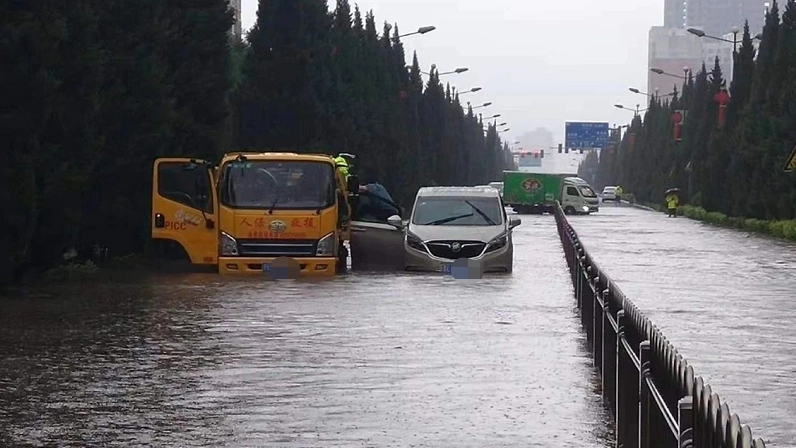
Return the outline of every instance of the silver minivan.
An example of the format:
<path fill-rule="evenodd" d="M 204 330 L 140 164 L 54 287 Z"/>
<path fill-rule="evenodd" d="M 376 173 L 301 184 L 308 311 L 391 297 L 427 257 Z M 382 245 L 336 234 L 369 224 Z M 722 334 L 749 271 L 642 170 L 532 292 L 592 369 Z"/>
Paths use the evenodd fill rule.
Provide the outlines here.
<path fill-rule="evenodd" d="M 418 191 L 408 223 L 404 223 L 399 216 L 392 216 L 388 222 L 396 227 L 404 228 L 405 270 L 433 271 L 450 273 L 453 261 L 463 258 L 479 261 L 482 272 L 513 272 L 513 247 L 512 230 L 522 223 L 517 216 L 508 216 L 498 190 L 490 187 L 423 187 Z"/>

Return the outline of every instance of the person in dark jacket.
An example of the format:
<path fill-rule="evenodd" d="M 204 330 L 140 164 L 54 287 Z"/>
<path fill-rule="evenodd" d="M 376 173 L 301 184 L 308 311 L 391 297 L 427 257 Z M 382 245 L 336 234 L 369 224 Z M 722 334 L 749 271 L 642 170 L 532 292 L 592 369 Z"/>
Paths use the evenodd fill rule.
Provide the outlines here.
<path fill-rule="evenodd" d="M 401 211 L 384 186 L 377 182 L 370 182 L 360 186 L 360 197 L 357 212 L 358 219 L 365 221 L 387 222 L 388 218 L 393 215 L 401 215 Z"/>

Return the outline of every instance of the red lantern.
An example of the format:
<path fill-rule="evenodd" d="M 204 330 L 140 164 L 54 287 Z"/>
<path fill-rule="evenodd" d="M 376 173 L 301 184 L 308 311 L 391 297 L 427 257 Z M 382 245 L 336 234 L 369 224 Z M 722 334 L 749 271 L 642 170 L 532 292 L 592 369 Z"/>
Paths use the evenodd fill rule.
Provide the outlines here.
<path fill-rule="evenodd" d="M 683 111 L 677 109 L 671 116 L 671 120 L 674 125 L 673 129 L 675 141 L 681 141 L 681 136 L 683 116 Z"/>
<path fill-rule="evenodd" d="M 717 94 L 714 95 L 714 100 L 719 104 L 718 117 L 718 127 L 723 128 L 725 124 L 726 120 L 726 108 L 729 101 L 730 97 L 726 90 L 726 89 L 723 85 L 721 89 Z"/>

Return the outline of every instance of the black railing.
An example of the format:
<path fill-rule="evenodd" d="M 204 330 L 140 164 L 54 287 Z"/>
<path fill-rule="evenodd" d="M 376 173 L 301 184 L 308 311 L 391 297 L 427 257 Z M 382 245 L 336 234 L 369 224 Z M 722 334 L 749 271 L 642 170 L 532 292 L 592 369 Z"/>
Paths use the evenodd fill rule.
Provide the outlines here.
<path fill-rule="evenodd" d="M 688 448 L 765 448 L 762 439 L 753 439 L 750 427 L 741 424 L 737 414 L 730 414 L 729 408 L 693 370 L 661 332 L 622 292 L 589 255 L 558 204 L 555 213 L 558 229 L 571 275 L 582 323 L 593 355 L 594 365 L 601 377 L 603 399 L 615 416 L 617 448 L 677 447 Z"/>

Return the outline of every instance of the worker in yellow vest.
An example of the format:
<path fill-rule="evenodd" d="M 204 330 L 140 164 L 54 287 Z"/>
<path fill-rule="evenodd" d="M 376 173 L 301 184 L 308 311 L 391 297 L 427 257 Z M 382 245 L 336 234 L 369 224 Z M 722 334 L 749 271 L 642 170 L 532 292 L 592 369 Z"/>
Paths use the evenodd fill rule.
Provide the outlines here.
<path fill-rule="evenodd" d="M 677 217 L 677 208 L 679 204 L 679 198 L 677 194 L 673 193 L 669 193 L 665 199 L 667 205 L 668 213 L 668 217 Z"/>
<path fill-rule="evenodd" d="M 341 225 L 345 227 L 348 223 L 350 219 L 350 212 L 347 199 L 344 195 L 338 198 L 341 208 L 340 215 L 339 217 Z M 345 157 L 339 155 L 334 158 L 336 168 L 343 176 L 346 181 L 350 175 L 349 164 Z"/>

